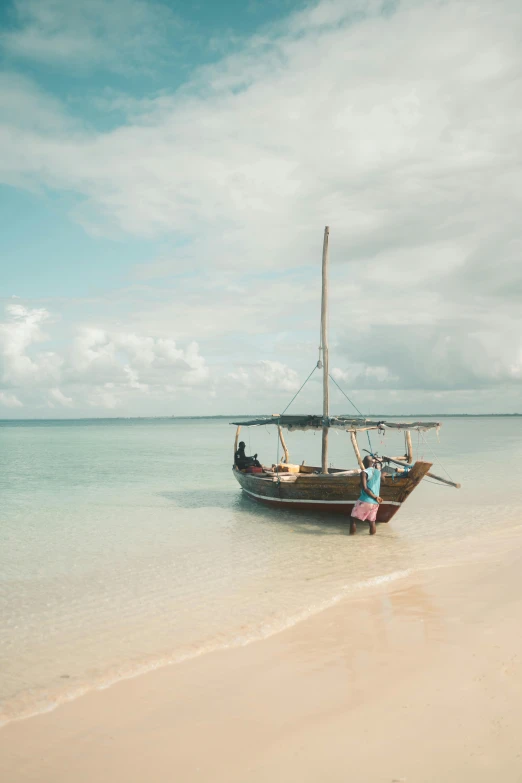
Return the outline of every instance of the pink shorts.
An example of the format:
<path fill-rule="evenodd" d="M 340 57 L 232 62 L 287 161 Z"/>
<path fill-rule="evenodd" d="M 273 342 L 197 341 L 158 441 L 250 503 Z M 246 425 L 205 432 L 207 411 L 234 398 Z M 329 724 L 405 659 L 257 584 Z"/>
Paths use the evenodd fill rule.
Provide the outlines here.
<path fill-rule="evenodd" d="M 377 512 L 380 504 L 374 503 L 370 503 L 358 500 L 355 504 L 351 514 L 351 516 L 361 521 L 376 521 Z"/>

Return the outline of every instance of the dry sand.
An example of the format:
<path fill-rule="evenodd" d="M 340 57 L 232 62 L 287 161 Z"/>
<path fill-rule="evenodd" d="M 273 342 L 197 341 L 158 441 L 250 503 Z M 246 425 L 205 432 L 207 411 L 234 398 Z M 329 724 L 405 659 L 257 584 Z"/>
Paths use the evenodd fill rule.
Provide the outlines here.
<path fill-rule="evenodd" d="M 510 543 L 473 562 L 421 572 L 359 594 L 271 638 L 240 648 L 211 654 L 162 669 L 87 695 L 46 714 L 7 725 L 0 732 L 0 778 L 3 783 L 121 783 L 156 781 L 235 783 L 319 782 L 342 783 L 461 781 L 509 783 L 522 780 L 522 548 L 518 532 Z"/>

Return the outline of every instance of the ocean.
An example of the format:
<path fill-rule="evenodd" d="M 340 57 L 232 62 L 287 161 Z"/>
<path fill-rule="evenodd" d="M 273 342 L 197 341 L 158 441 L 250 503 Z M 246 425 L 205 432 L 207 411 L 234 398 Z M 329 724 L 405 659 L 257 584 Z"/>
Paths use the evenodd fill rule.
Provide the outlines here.
<path fill-rule="evenodd" d="M 432 471 L 463 483 L 460 491 L 424 480 L 390 524 L 378 526 L 376 537 L 368 536 L 364 525 L 356 537 L 349 537 L 347 518 L 268 509 L 243 496 L 231 472 L 235 428 L 225 419 L 163 419 L 0 422 L 0 723 L 46 711 L 91 689 L 215 650 L 244 644 L 271 635 L 363 588 L 419 570 L 476 556 L 522 524 L 522 483 L 509 476 L 522 457 L 522 417 L 443 417 L 439 439 L 434 432 L 413 436 L 416 457 L 437 458 Z M 257 452 L 264 463 L 276 461 L 279 447 L 275 427 L 241 431 L 249 453 Z M 320 434 L 293 433 L 286 436 L 292 460 L 320 464 Z M 337 467 L 356 467 L 348 434 L 331 435 L 330 458 Z M 382 453 L 402 453 L 401 435 L 393 432 L 382 439 L 372 434 L 372 448 Z"/>

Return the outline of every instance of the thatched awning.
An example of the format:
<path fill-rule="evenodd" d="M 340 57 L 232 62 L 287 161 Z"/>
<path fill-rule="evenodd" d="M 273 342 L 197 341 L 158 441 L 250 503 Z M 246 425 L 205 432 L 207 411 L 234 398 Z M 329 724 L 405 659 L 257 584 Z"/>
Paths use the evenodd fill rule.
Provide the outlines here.
<path fill-rule="evenodd" d="M 363 418 L 335 417 L 328 417 L 328 427 L 352 432 L 378 429 L 382 430 L 391 429 L 424 431 L 440 428 L 440 422 L 403 422 L 377 421 Z M 277 425 L 291 431 L 298 431 L 319 430 L 323 428 L 323 417 L 319 415 L 276 415 L 272 416 L 245 421 L 230 422 L 237 426 L 256 426 Z"/>

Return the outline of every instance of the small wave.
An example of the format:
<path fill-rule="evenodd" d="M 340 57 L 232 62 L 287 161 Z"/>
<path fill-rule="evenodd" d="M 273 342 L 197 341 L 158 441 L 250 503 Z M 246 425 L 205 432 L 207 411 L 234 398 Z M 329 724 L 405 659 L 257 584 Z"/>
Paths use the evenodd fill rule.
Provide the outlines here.
<path fill-rule="evenodd" d="M 210 653 L 247 646 L 255 642 L 264 640 L 291 628 L 313 616 L 325 611 L 353 593 L 405 578 L 411 575 L 413 571 L 408 569 L 392 572 L 345 585 L 338 593 L 318 603 L 314 603 L 289 617 L 266 621 L 242 633 L 236 633 L 228 640 L 215 641 L 200 645 L 198 648 L 181 651 L 171 656 L 158 658 L 148 663 L 142 663 L 126 671 L 121 669 L 116 673 L 98 682 L 92 682 L 65 692 L 48 702 L 21 712 L 13 716 L 0 716 L 0 728 L 10 723 L 26 719 L 50 712 L 63 705 L 79 698 L 94 690 L 105 690 L 120 682 L 138 677 L 156 670 L 197 658 Z"/>
<path fill-rule="evenodd" d="M 10 723 L 53 711 L 63 704 L 69 703 L 94 690 L 104 690 L 120 682 L 137 677 L 162 668 L 197 658 L 210 653 L 247 646 L 255 642 L 264 640 L 291 628 L 315 615 L 319 614 L 354 594 L 407 578 L 419 573 L 448 568 L 488 558 L 493 554 L 491 547 L 492 539 L 505 545 L 501 548 L 511 551 L 513 542 L 508 533 L 522 532 L 522 525 L 518 524 L 494 532 L 497 534 L 491 537 L 479 536 L 475 543 L 488 542 L 488 547 L 479 546 L 474 552 L 470 550 L 455 552 L 454 556 L 442 562 L 420 564 L 414 567 L 390 572 L 344 585 L 336 594 L 316 603 L 312 603 L 302 610 L 289 616 L 267 620 L 251 628 L 246 628 L 244 633 L 234 633 L 231 638 L 210 641 L 197 647 L 181 650 L 170 656 L 163 656 L 146 663 L 138 664 L 127 670 L 121 670 L 97 682 L 91 682 L 63 693 L 46 703 L 23 711 L 14 716 L 0 715 L 0 728 Z"/>

